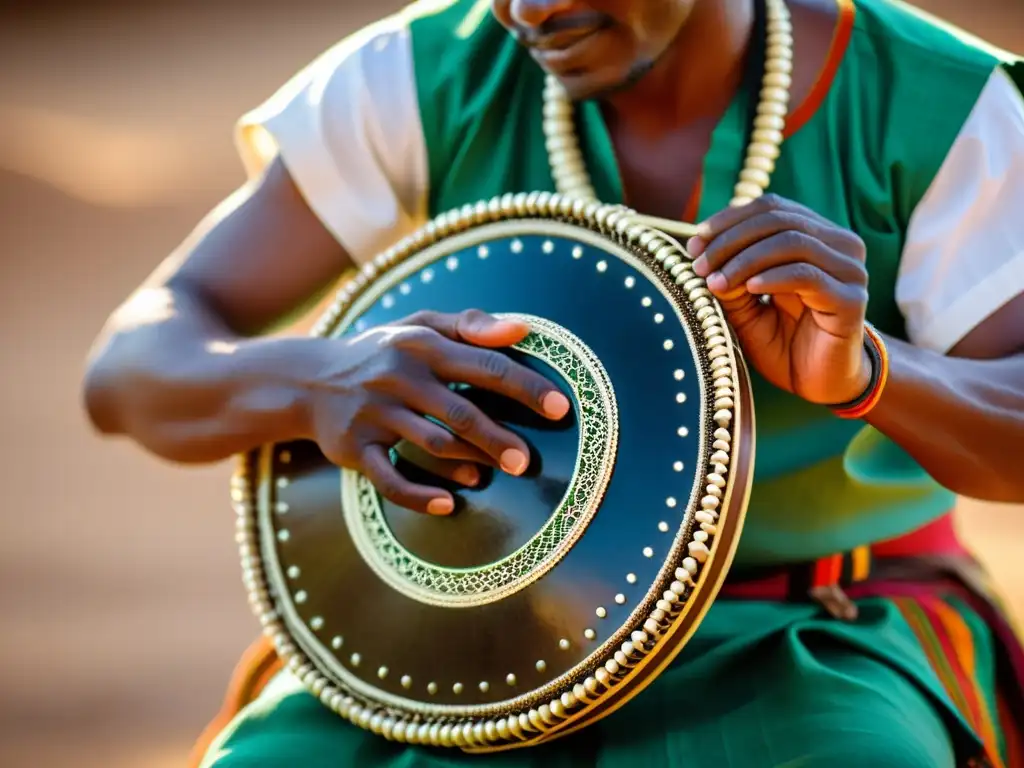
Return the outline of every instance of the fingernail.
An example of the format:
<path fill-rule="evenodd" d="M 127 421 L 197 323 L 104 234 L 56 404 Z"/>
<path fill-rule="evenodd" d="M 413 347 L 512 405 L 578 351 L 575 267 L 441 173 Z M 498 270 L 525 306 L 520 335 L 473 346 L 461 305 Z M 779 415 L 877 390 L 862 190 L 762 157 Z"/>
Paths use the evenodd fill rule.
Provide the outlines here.
<path fill-rule="evenodd" d="M 443 516 L 450 514 L 454 508 L 454 504 L 450 499 L 444 498 L 435 498 L 430 501 L 427 506 L 427 512 L 432 515 Z"/>
<path fill-rule="evenodd" d="M 498 320 L 491 326 L 491 330 L 502 333 L 522 333 L 528 330 L 528 326 L 521 322 L 502 320 Z"/>
<path fill-rule="evenodd" d="M 507 449 L 501 454 L 500 461 L 501 468 L 507 473 L 518 476 L 526 469 L 527 463 L 527 458 L 524 453 L 516 449 Z"/>
<path fill-rule="evenodd" d="M 699 223 L 696 228 L 696 237 L 706 241 L 710 239 L 712 234 L 711 226 L 705 222 Z"/>
<path fill-rule="evenodd" d="M 552 419 L 560 419 L 566 415 L 570 408 L 570 402 L 561 392 L 548 392 L 542 399 L 541 404 L 545 415 Z"/>
<path fill-rule="evenodd" d="M 706 247 L 706 241 L 699 236 L 692 236 L 687 242 L 686 249 L 690 254 L 692 256 L 700 256 L 704 251 Z"/>
<path fill-rule="evenodd" d="M 459 483 L 465 486 L 475 486 L 479 481 L 479 472 L 473 465 L 464 465 L 455 469 L 453 473 L 453 478 Z"/>
<path fill-rule="evenodd" d="M 716 271 L 707 276 L 706 281 L 708 288 L 713 291 L 722 291 L 726 289 L 728 285 L 727 280 L 721 272 Z"/>
<path fill-rule="evenodd" d="M 700 256 L 694 260 L 693 265 L 694 272 L 699 276 L 703 276 L 707 273 L 708 267 L 708 259 L 704 256 Z"/>

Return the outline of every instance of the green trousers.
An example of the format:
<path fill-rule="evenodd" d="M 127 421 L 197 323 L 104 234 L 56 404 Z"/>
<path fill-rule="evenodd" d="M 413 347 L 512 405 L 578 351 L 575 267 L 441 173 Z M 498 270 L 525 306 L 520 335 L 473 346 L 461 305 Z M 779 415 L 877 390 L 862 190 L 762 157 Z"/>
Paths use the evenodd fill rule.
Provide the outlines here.
<path fill-rule="evenodd" d="M 860 617 L 850 624 L 834 620 L 815 606 L 741 601 L 717 601 L 689 645 L 651 686 L 618 711 L 583 731 L 547 745 L 482 756 L 394 743 L 353 726 L 324 707 L 287 672 L 280 673 L 221 733 L 207 753 L 202 768 L 335 768 L 342 766 L 382 766 L 397 768 L 601 766 L 678 766 L 688 768 L 950 768 L 971 763 L 986 754 L 993 765 L 1007 765 L 1006 744 L 997 715 L 993 638 L 984 623 L 968 606 L 950 598 L 929 604 L 916 600 L 875 598 L 859 602 Z M 942 654 L 947 639 L 927 627 L 944 628 L 956 636 L 956 652 Z"/>

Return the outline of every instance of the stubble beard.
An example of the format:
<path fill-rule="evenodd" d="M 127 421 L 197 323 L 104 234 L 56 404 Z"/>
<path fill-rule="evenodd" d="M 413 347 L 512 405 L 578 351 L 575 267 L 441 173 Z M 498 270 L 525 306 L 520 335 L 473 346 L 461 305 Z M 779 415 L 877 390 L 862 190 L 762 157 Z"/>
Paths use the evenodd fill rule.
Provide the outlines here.
<path fill-rule="evenodd" d="M 603 100 L 629 90 L 635 86 L 655 68 L 657 61 L 649 59 L 644 59 L 633 64 L 624 78 L 617 83 L 577 94 L 570 93 L 570 100 L 574 103 Z"/>

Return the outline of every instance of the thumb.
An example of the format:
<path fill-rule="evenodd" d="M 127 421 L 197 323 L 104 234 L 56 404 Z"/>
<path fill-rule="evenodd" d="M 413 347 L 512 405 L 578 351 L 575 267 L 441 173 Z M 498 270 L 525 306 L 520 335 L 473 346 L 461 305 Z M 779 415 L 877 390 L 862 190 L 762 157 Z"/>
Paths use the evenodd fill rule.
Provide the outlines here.
<path fill-rule="evenodd" d="M 499 318 L 479 311 L 471 310 L 457 315 L 456 332 L 460 338 L 472 344 L 489 347 L 504 347 L 513 345 L 521 341 L 529 334 L 531 329 L 528 323 L 518 320 Z"/>
<path fill-rule="evenodd" d="M 531 329 L 527 323 L 516 320 L 498 318 L 479 310 L 467 310 L 456 314 L 432 312 L 428 311 L 416 313 L 404 322 L 410 324 L 426 326 L 454 341 L 463 342 L 484 347 L 504 347 L 513 345 L 523 340 L 529 333 Z"/>

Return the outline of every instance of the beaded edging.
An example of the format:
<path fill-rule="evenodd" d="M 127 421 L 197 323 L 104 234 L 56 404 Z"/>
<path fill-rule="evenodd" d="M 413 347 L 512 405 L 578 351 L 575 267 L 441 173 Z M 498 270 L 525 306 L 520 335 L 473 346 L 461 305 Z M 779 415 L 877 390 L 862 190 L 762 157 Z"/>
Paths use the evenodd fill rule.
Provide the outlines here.
<path fill-rule="evenodd" d="M 548 77 L 544 94 L 544 130 L 549 159 L 558 194 L 540 193 L 508 195 L 445 213 L 365 266 L 338 294 L 335 302 L 312 330 L 314 336 L 330 336 L 344 313 L 378 274 L 442 239 L 481 224 L 513 218 L 538 217 L 556 218 L 593 229 L 652 258 L 681 290 L 704 334 L 704 349 L 714 386 L 713 442 L 701 459 L 708 483 L 686 533 L 686 551 L 661 598 L 613 655 L 549 701 L 531 709 L 485 718 L 442 718 L 434 720 L 355 698 L 325 675 L 318 664 L 294 643 L 279 613 L 263 568 L 253 491 L 256 472 L 253 453 L 241 459 L 232 490 L 239 515 L 237 539 L 251 606 L 287 667 L 328 707 L 356 725 L 395 741 L 459 748 L 468 751 L 490 751 L 531 744 L 570 732 L 586 723 L 585 717 L 608 702 L 609 693 L 634 680 L 642 667 L 653 659 L 652 651 L 674 634 L 715 545 L 720 513 L 734 489 L 728 473 L 740 361 L 720 307 L 690 267 L 688 254 L 669 234 L 645 223 L 630 209 L 598 203 L 575 134 L 572 106 L 558 80 Z M 730 205 L 743 205 L 764 194 L 780 152 L 789 104 L 793 53 L 792 27 L 785 0 L 767 0 L 768 28 L 765 74 L 751 141 Z"/>
<path fill-rule="evenodd" d="M 629 639 L 577 682 L 568 681 L 550 701 L 524 711 L 476 718 L 441 716 L 436 720 L 421 714 L 406 713 L 354 696 L 325 675 L 317 661 L 298 646 L 285 624 L 267 575 L 261 546 L 255 490 L 260 482 L 256 451 L 241 458 L 231 489 L 238 515 L 236 538 L 250 605 L 287 667 L 328 707 L 351 722 L 387 738 L 408 743 L 489 751 L 536 743 L 570 727 L 607 702 L 610 693 L 633 681 L 661 644 L 676 630 L 715 546 L 720 514 L 733 489 L 728 470 L 733 438 L 734 396 L 738 387 L 737 354 L 721 308 L 692 269 L 687 254 L 670 235 L 636 221 L 630 209 L 549 193 L 509 194 L 443 214 L 363 267 L 338 293 L 335 302 L 311 331 L 312 336 L 330 337 L 348 307 L 364 293 L 378 275 L 445 238 L 488 223 L 520 218 L 547 218 L 575 224 L 604 235 L 646 257 L 652 269 L 660 269 L 681 294 L 704 335 L 702 356 L 713 380 L 713 434 L 708 436 L 700 464 L 707 483 L 683 535 L 685 557 L 666 563 L 668 588 L 632 629 L 626 628 Z"/>
<path fill-rule="evenodd" d="M 377 493 L 368 479 L 353 470 L 342 471 L 342 506 L 351 537 L 364 560 L 384 583 L 417 601 L 438 606 L 474 607 L 501 600 L 535 582 L 556 565 L 579 539 L 598 510 L 611 476 L 614 456 L 618 445 L 618 408 L 611 382 L 598 357 L 574 334 L 543 318 L 506 312 L 497 316 L 529 323 L 534 330 L 514 348 L 545 361 L 559 373 L 571 389 L 579 408 L 580 433 L 576 466 L 571 481 L 555 511 L 536 534 L 513 553 L 491 564 L 469 568 L 450 568 L 427 562 L 407 550 L 387 527 Z M 572 368 L 577 369 L 577 377 L 572 377 Z"/>

